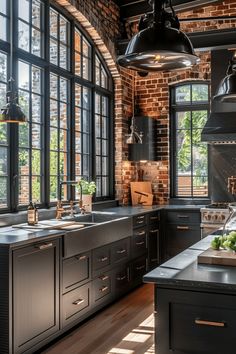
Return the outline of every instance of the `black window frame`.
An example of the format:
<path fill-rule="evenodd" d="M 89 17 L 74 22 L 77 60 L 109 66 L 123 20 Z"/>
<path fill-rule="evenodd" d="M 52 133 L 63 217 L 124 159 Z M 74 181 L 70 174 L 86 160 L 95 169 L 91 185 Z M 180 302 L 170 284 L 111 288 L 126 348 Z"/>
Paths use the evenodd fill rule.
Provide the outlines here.
<path fill-rule="evenodd" d="M 42 58 L 31 53 L 18 48 L 17 19 L 18 0 L 9 0 L 13 2 L 13 19 L 9 17 L 8 28 L 10 27 L 10 21 L 13 21 L 13 68 L 12 75 L 15 79 L 16 87 L 18 86 L 17 78 L 18 76 L 17 61 L 21 60 L 33 65 L 40 67 L 44 73 L 44 93 L 45 97 L 44 101 L 43 114 L 45 122 L 43 130 L 44 138 L 44 152 L 42 158 L 42 165 L 44 169 L 44 173 L 42 185 L 42 202 L 38 206 L 42 208 L 54 206 L 55 202 L 50 203 L 49 196 L 49 142 L 50 138 L 49 131 L 49 95 L 50 91 L 49 80 L 50 73 L 62 76 L 70 81 L 70 105 L 71 109 L 70 116 L 71 127 L 70 138 L 70 156 L 68 176 L 70 180 L 74 179 L 75 173 L 75 162 L 74 119 L 75 115 L 74 88 L 75 82 L 91 90 L 91 135 L 90 152 L 91 156 L 90 161 L 91 174 L 89 180 L 96 180 L 95 159 L 95 112 L 95 92 L 108 96 L 110 120 L 109 129 L 109 195 L 99 197 L 93 196 L 93 201 L 112 200 L 115 194 L 114 187 L 114 125 L 113 121 L 114 115 L 114 83 L 110 72 L 101 54 L 93 41 L 78 22 L 67 10 L 61 7 L 53 1 L 47 0 L 41 0 L 44 4 L 44 17 L 42 27 L 44 38 L 44 44 L 42 48 Z M 49 26 L 49 13 L 50 7 L 54 9 L 69 21 L 70 25 L 70 50 L 69 57 L 71 67 L 67 70 L 50 63 L 49 40 L 50 39 Z M 26 206 L 19 206 L 18 203 L 18 142 L 18 128 L 17 124 L 8 124 L 10 151 L 10 155 L 8 159 L 8 168 L 10 172 L 8 184 L 8 208 L 0 208 L 0 213 L 13 212 L 26 209 Z M 87 80 L 81 77 L 75 75 L 74 50 L 74 36 L 75 26 L 85 39 L 91 46 L 91 68 L 92 66 L 91 80 Z M 96 66 L 95 55 L 99 58 L 108 76 L 108 88 L 97 86 L 95 80 L 95 70 Z M 9 37 L 6 41 L 0 40 L 0 50 L 10 56 L 10 48 Z M 72 187 L 68 187 L 67 196 L 67 200 L 75 199 L 75 193 Z"/>
<path fill-rule="evenodd" d="M 171 85 L 169 89 L 170 93 L 169 100 L 169 112 L 170 122 L 169 127 L 170 135 L 169 133 L 170 161 L 170 174 L 169 172 L 170 180 L 170 199 L 181 200 L 201 200 L 199 201 L 209 200 L 210 191 L 209 178 L 209 162 L 210 158 L 209 151 L 209 147 L 207 152 L 208 170 L 208 175 L 207 173 L 208 181 L 208 194 L 203 196 L 199 196 L 193 195 L 193 183 L 191 186 L 191 195 L 184 195 L 182 196 L 177 194 L 177 176 L 176 172 L 177 168 L 176 157 L 176 134 L 177 130 L 176 125 L 176 113 L 181 112 L 188 111 L 192 112 L 202 110 L 207 110 L 208 116 L 210 112 L 210 82 L 205 80 L 187 80 L 177 84 Z M 192 85 L 196 85 L 198 84 L 208 85 L 208 103 L 202 102 L 196 103 L 192 104 Z M 176 95 L 175 95 L 177 87 L 186 86 L 190 84 L 191 100 L 189 103 L 180 103 L 176 104 L 175 99 Z M 191 181 L 194 175 L 191 172 Z M 191 162 L 192 160 L 192 148 L 191 150 Z"/>

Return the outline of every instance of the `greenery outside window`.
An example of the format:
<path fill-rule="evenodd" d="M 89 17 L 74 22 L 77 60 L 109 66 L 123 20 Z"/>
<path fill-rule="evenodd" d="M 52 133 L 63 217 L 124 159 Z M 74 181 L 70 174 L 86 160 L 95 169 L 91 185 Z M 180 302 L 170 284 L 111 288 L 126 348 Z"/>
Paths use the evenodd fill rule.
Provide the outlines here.
<path fill-rule="evenodd" d="M 201 142 L 201 132 L 207 120 L 209 112 L 209 85 L 204 82 L 189 82 L 171 88 L 171 132 L 170 136 L 171 158 L 171 197 L 178 198 L 208 198 L 208 144 Z"/>
<path fill-rule="evenodd" d="M 47 0 L 0 0 L 0 97 L 1 109 L 5 104 L 10 60 L 9 25 L 12 20 L 13 34 L 13 76 L 16 80 L 16 87 L 18 87 L 18 100 L 28 119 L 26 123 L 18 125 L 0 123 L 0 212 L 25 209 L 30 200 L 37 202 L 40 207 L 54 206 L 59 196 L 60 181 L 85 179 L 96 181 L 97 189 L 95 201 L 113 198 L 113 131 L 112 116 L 113 88 L 111 75 L 92 41 L 82 30 L 79 24 L 64 10 Z M 71 186 L 62 186 L 62 197 L 67 200 L 79 198 Z M 9 16 L 10 1 L 14 5 L 13 18 Z"/>

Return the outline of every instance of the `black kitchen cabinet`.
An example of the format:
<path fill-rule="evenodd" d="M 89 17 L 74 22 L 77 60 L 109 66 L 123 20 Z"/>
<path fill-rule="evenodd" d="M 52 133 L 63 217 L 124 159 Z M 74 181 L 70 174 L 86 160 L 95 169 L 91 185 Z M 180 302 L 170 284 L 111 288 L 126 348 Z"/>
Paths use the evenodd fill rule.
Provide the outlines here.
<path fill-rule="evenodd" d="M 164 260 L 170 259 L 176 255 L 200 240 L 201 236 L 200 229 L 200 211 L 192 210 L 187 210 L 171 211 L 169 210 L 164 213 Z"/>
<path fill-rule="evenodd" d="M 59 329 L 59 240 L 57 239 L 43 243 L 36 243 L 13 251 L 13 340 L 14 354 L 23 353 L 29 348 L 58 331 Z"/>
<path fill-rule="evenodd" d="M 159 265 L 160 261 L 160 215 L 159 211 L 154 213 L 150 213 L 148 216 L 148 221 L 147 240 L 147 244 L 148 254 L 147 265 L 149 271 Z"/>
<path fill-rule="evenodd" d="M 156 338 L 156 344 L 158 349 L 158 353 L 163 354 L 174 353 L 178 354 L 193 353 L 221 354 L 225 353 L 230 354 L 234 354 L 236 318 L 235 299 L 235 295 L 221 294 L 198 291 L 180 290 L 159 288 L 156 292 L 156 312 L 155 316 Z"/>

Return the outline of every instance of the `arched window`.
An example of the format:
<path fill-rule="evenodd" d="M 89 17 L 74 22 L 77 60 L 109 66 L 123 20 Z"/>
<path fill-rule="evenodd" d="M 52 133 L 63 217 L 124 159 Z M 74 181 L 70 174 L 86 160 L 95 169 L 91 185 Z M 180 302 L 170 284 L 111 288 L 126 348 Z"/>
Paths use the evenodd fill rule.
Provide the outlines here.
<path fill-rule="evenodd" d="M 82 177 L 89 180 L 95 180 L 97 185 L 95 200 L 108 199 L 113 197 L 113 156 L 112 152 L 113 130 L 112 116 L 113 88 L 112 78 L 102 58 L 91 40 L 83 31 L 78 23 L 66 12 L 45 0 L 0 0 L 0 109 L 4 106 L 9 75 L 10 42 L 9 29 L 13 27 L 14 48 L 12 73 L 18 87 L 19 103 L 27 115 L 28 121 L 18 126 L 14 124 L 0 124 L 0 209 L 4 211 L 25 208 L 31 199 L 42 206 L 53 205 L 58 198 L 60 181 L 78 180 Z M 78 198 L 78 193 L 66 185 L 63 190 L 63 198 L 67 200 Z M 10 1 L 15 3 L 12 18 L 10 14 Z"/>
<path fill-rule="evenodd" d="M 208 147 L 206 143 L 201 142 L 201 132 L 207 120 L 209 109 L 209 85 L 205 82 L 189 82 L 182 83 L 171 88 L 170 123 L 171 173 L 171 197 L 178 198 L 204 198 L 208 197 Z"/>

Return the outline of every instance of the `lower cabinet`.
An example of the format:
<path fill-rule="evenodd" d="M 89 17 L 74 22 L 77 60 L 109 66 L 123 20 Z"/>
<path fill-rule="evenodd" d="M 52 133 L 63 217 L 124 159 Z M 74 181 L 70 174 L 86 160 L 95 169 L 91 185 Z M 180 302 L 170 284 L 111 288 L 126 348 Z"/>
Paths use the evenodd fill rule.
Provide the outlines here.
<path fill-rule="evenodd" d="M 13 316 L 13 354 L 23 353 L 27 350 L 59 330 L 59 239 L 44 243 L 38 243 L 25 247 L 13 251 L 13 306 L 12 310 Z"/>
<path fill-rule="evenodd" d="M 158 349 L 158 354 L 166 354 L 170 353 L 183 354 L 189 353 L 206 354 L 222 354 L 224 353 L 231 354 L 235 353 L 236 305 L 235 304 L 236 296 L 233 295 L 203 292 L 161 289 L 156 289 L 156 297 L 155 301 L 156 311 L 155 325 L 156 329 L 156 346 Z"/>

